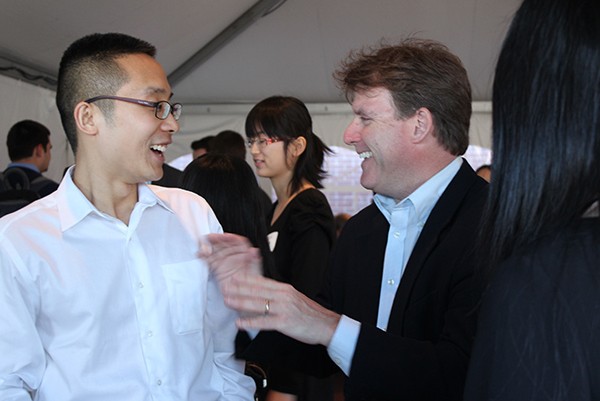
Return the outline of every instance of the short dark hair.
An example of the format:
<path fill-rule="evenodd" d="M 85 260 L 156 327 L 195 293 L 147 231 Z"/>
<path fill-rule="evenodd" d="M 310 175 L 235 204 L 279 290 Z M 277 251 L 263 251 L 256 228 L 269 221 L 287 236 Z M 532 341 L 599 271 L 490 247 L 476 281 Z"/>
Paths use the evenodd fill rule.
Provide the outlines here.
<path fill-rule="evenodd" d="M 212 150 L 212 142 L 214 138 L 214 136 L 210 135 L 212 136 L 207 136 L 197 140 L 193 141 L 190 146 L 191 146 L 192 150 L 205 149 L 209 152 Z"/>
<path fill-rule="evenodd" d="M 50 131 L 45 126 L 38 122 L 31 120 L 22 120 L 13 125 L 8 132 L 6 143 L 10 160 L 13 161 L 17 161 L 32 156 L 34 151 L 35 147 L 41 144 L 46 148 L 49 142 Z"/>
<path fill-rule="evenodd" d="M 353 99 L 354 93 L 380 87 L 388 90 L 391 94 L 399 118 L 405 119 L 411 117 L 421 107 L 427 108 L 433 116 L 436 136 L 439 142 L 446 150 L 455 155 L 463 155 L 469 144 L 468 134 L 472 109 L 471 89 L 466 70 L 459 58 L 450 52 L 447 47 L 437 41 L 409 38 L 396 45 L 381 45 L 351 52 L 333 75 L 349 100 Z"/>
<path fill-rule="evenodd" d="M 284 141 L 284 151 L 287 152 L 289 143 L 294 139 L 303 136 L 306 140 L 306 149 L 297 160 L 290 185 L 291 194 L 297 192 L 301 188 L 304 178 L 316 188 L 322 188 L 321 180 L 325 178 L 325 172 L 322 167 L 326 153 L 332 152 L 313 131 L 311 116 L 305 104 L 297 98 L 286 96 L 272 96 L 261 101 L 253 107 L 246 118 L 245 127 L 247 138 L 253 138 L 259 135 L 259 131 L 270 138 L 276 138 Z"/>
<path fill-rule="evenodd" d="M 232 130 L 225 130 L 218 133 L 214 138 L 211 144 L 212 148 L 211 151 L 217 153 L 228 154 L 245 160 L 246 152 L 246 142 L 241 134 Z"/>
<path fill-rule="evenodd" d="M 62 123 L 73 152 L 77 152 L 77 129 L 73 114 L 76 105 L 80 102 L 95 96 L 106 95 L 114 95 L 128 79 L 127 75 L 117 62 L 118 58 L 133 54 L 146 54 L 154 58 L 156 51 L 155 47 L 147 42 L 124 34 L 116 33 L 95 33 L 74 41 L 63 54 L 59 69 L 56 100 Z M 113 102 L 99 102 L 98 106 L 109 119 L 112 115 Z"/>

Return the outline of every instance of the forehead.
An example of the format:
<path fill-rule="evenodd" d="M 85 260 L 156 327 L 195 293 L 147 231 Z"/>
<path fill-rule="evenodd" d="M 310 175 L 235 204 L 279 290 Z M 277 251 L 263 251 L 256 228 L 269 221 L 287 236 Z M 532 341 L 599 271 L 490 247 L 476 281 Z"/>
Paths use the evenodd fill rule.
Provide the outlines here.
<path fill-rule="evenodd" d="M 161 65 L 152 57 L 145 54 L 132 54 L 118 58 L 117 62 L 127 74 L 128 80 L 119 91 L 119 93 L 126 93 L 142 95 L 147 94 L 163 94 L 167 96 L 171 95 L 171 89 L 164 71 Z"/>
<path fill-rule="evenodd" d="M 366 114 L 371 115 L 396 115 L 396 110 L 391 93 L 386 88 L 373 88 L 366 90 L 358 91 L 353 94 L 351 105 L 354 113 L 360 115 Z"/>

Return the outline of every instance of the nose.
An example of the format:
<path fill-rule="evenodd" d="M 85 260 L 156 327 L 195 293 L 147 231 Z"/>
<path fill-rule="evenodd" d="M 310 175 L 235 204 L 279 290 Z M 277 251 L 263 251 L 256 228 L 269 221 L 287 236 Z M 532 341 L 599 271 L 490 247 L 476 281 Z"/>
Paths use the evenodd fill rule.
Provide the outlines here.
<path fill-rule="evenodd" d="M 251 155 L 255 155 L 260 153 L 260 150 L 257 142 L 252 142 L 251 147 L 250 145 L 249 150 Z"/>
<path fill-rule="evenodd" d="M 171 113 L 165 120 L 161 120 L 163 121 L 163 128 L 164 130 L 170 132 L 168 133 L 174 134 L 179 131 L 180 127 L 179 123 L 174 117 Z"/>
<path fill-rule="evenodd" d="M 345 130 L 343 134 L 343 139 L 345 144 L 353 146 L 355 144 L 360 141 L 360 132 L 357 121 L 357 118 L 354 118 L 350 123 Z"/>

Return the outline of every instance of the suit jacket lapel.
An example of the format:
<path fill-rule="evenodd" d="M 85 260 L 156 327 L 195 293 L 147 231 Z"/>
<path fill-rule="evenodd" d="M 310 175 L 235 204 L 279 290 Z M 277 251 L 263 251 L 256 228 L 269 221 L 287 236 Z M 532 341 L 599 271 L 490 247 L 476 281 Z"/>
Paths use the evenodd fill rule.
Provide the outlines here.
<path fill-rule="evenodd" d="M 389 224 L 385 218 L 375 205 L 371 205 L 373 213 L 372 218 L 357 239 L 355 246 L 359 249 L 364 249 L 364 252 L 353 253 L 360 260 L 352 261 L 352 265 L 357 266 L 359 275 L 358 277 L 353 277 L 360 283 L 361 289 L 361 303 L 360 307 L 361 321 L 376 325 L 378 311 L 380 290 L 383 271 L 383 263 L 389 228 Z"/>
<path fill-rule="evenodd" d="M 403 317 L 415 282 L 428 257 L 435 248 L 441 235 L 450 223 L 468 190 L 473 183 L 476 175 L 464 159 L 461 167 L 440 198 L 432 210 L 415 245 L 408 261 L 393 303 L 387 331 L 401 331 Z"/>

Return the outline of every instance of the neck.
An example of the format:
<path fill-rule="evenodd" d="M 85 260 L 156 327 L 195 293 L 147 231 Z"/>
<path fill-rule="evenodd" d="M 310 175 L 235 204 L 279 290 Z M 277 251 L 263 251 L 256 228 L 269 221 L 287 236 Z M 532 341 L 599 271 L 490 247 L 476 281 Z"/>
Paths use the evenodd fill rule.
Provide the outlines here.
<path fill-rule="evenodd" d="M 93 169 L 86 169 L 83 165 L 77 164 L 73 174 L 73 180 L 75 184 L 89 201 L 100 211 L 116 218 L 128 225 L 131 213 L 138 199 L 137 184 L 129 184 L 101 174 L 95 173 Z"/>

